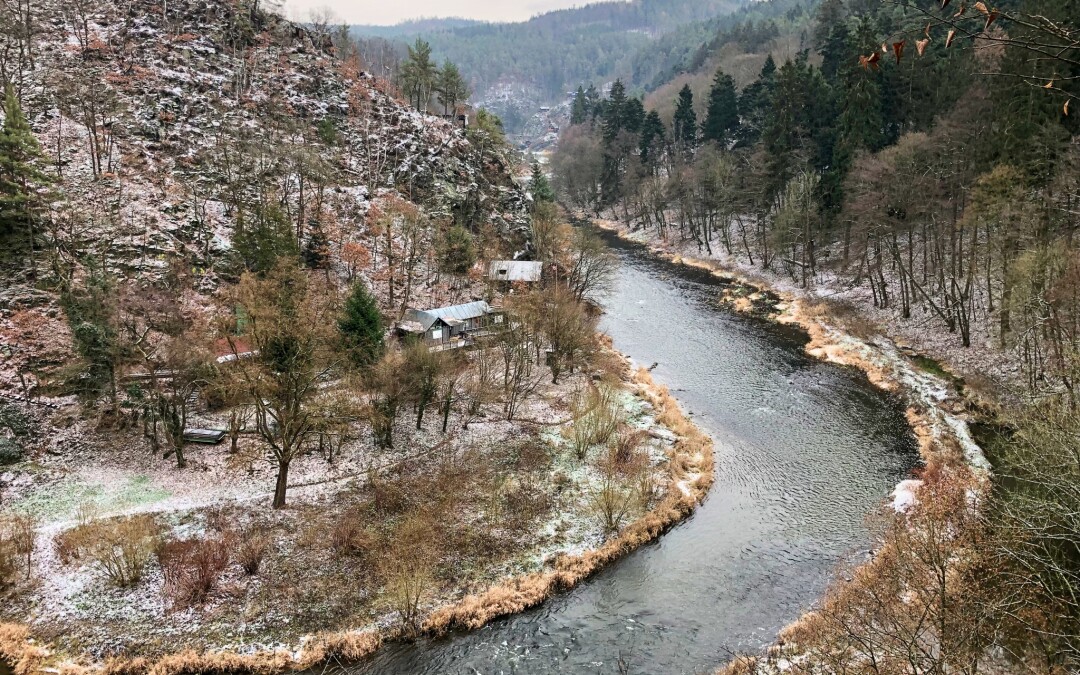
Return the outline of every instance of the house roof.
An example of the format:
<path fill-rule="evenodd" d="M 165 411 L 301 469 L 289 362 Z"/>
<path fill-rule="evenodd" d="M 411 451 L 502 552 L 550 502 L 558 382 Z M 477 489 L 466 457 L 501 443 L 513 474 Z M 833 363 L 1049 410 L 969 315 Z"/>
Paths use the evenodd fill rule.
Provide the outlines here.
<path fill-rule="evenodd" d="M 465 321 L 483 316 L 491 312 L 491 307 L 483 301 L 427 310 L 408 309 L 399 325 L 407 331 L 406 324 L 418 324 L 425 331 L 429 330 L 439 319 L 450 326 L 457 325 Z"/>
<path fill-rule="evenodd" d="M 490 263 L 488 274 L 489 278 L 501 281 L 512 281 L 535 282 L 541 280 L 543 265 L 541 261 L 505 261 L 494 261 Z"/>

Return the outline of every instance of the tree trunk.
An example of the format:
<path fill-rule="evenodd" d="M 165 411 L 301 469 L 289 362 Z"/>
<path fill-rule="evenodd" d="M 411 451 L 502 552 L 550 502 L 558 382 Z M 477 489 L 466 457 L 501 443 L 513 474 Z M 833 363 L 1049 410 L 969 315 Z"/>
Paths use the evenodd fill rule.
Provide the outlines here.
<path fill-rule="evenodd" d="M 286 496 L 288 481 L 288 474 L 290 461 L 281 460 L 278 464 L 278 470 L 272 508 L 277 509 L 285 508 L 286 503 Z"/>

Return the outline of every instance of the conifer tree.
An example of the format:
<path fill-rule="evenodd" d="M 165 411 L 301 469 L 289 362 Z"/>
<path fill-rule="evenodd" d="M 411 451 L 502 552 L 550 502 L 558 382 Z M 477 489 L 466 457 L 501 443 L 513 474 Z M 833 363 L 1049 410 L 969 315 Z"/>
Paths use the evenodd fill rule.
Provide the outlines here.
<path fill-rule="evenodd" d="M 309 236 L 305 244 L 302 254 L 305 265 L 310 269 L 327 269 L 330 258 L 329 240 L 321 227 L 316 227 Z"/>
<path fill-rule="evenodd" d="M 658 112 L 654 110 L 648 113 L 643 123 L 639 146 L 639 156 L 643 164 L 651 170 L 655 170 L 663 149 L 666 134 L 665 128 Z"/>
<path fill-rule="evenodd" d="M 738 104 L 740 120 L 739 135 L 739 145 L 746 146 L 755 142 L 760 136 L 765 126 L 775 87 L 777 67 L 770 53 L 760 72 L 757 80 L 743 90 Z"/>
<path fill-rule="evenodd" d="M 627 99 L 624 109 L 623 116 L 623 128 L 628 131 L 634 134 L 640 133 L 646 114 L 642 101 L 636 97 L 632 97 Z"/>
<path fill-rule="evenodd" d="M 674 141 L 686 156 L 690 156 L 697 145 L 697 117 L 694 109 L 693 94 L 688 84 L 680 91 L 673 120 L 673 131 Z"/>
<path fill-rule="evenodd" d="M 455 275 L 462 276 L 468 273 L 476 261 L 476 252 L 472 235 L 461 225 L 454 225 L 447 230 L 440 245 L 439 258 L 440 270 Z"/>
<path fill-rule="evenodd" d="M 0 132 L 0 236 L 10 235 L 19 230 L 24 230 L 29 241 L 30 263 L 33 268 L 34 225 L 41 202 L 39 191 L 51 183 L 51 179 L 41 168 L 44 158 L 41 148 L 22 111 L 12 86 L 8 84 L 5 89 L 4 104 L 4 120 Z"/>
<path fill-rule="evenodd" d="M 703 140 L 719 143 L 726 143 L 729 135 L 739 124 L 737 95 L 733 78 L 719 69 L 716 74 L 710 91 L 708 108 L 705 122 L 703 126 Z"/>
<path fill-rule="evenodd" d="M 438 69 L 431 55 L 431 45 L 418 37 L 413 45 L 408 46 L 408 56 L 401 69 L 403 88 L 417 109 L 426 112 L 429 100 L 434 90 L 438 75 Z"/>
<path fill-rule="evenodd" d="M 376 300 L 362 281 L 358 281 L 346 301 L 342 316 L 338 323 L 338 328 L 347 351 L 353 363 L 360 367 L 367 367 L 376 362 L 382 355 L 384 348 L 384 322 Z"/>
<path fill-rule="evenodd" d="M 458 104 L 468 99 L 472 93 L 456 65 L 447 59 L 438 71 L 435 88 L 439 101 L 443 106 L 444 115 L 454 113 Z"/>
<path fill-rule="evenodd" d="M 549 180 L 538 162 L 534 161 L 532 165 L 532 170 L 530 184 L 530 190 L 535 203 L 551 203 L 555 201 L 555 195 Z"/>
<path fill-rule="evenodd" d="M 625 118 L 627 98 L 624 85 L 620 80 L 616 80 L 611 89 L 608 99 L 604 102 L 603 111 L 603 138 L 606 144 L 610 144 L 624 127 L 626 122 Z"/>
<path fill-rule="evenodd" d="M 571 116 L 570 121 L 571 125 L 580 125 L 588 121 L 590 113 L 588 102 L 586 98 L 586 94 L 583 87 L 579 86 L 574 98 L 571 110 Z"/>

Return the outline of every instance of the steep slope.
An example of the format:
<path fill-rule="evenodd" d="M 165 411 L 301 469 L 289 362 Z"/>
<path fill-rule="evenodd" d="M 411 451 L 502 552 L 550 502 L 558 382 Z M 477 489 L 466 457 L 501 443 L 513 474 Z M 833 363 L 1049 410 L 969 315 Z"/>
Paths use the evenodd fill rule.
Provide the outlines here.
<path fill-rule="evenodd" d="M 424 207 L 433 218 L 456 221 L 474 230 L 489 228 L 509 241 L 526 226 L 525 195 L 512 180 L 511 161 L 483 132 L 465 132 L 446 121 L 416 112 L 393 98 L 376 78 L 334 58 L 329 44 L 317 44 L 305 30 L 247 2 L 180 0 L 163 5 L 146 0 L 113 3 L 46 0 L 33 6 L 31 41 L 11 77 L 34 131 L 59 175 L 31 271 L 26 251 L 9 252 L 0 269 L 0 334 L 13 346 L 26 330 L 11 322 L 17 311 L 32 309 L 51 329 L 33 332 L 63 336 L 62 318 L 52 309 L 62 280 L 80 277 L 90 264 L 113 271 L 121 279 L 159 277 L 176 258 L 198 275 L 197 288 L 208 294 L 238 271 L 232 245 L 238 222 L 262 220 L 293 229 L 301 248 L 320 230 L 335 248 L 370 234 L 365 218 L 374 197 L 400 196 Z M 0 364 L 0 390 L 19 390 L 17 374 L 64 361 L 60 354 L 21 345 Z M 25 44 L 3 35 L 9 53 L 18 53 Z"/>

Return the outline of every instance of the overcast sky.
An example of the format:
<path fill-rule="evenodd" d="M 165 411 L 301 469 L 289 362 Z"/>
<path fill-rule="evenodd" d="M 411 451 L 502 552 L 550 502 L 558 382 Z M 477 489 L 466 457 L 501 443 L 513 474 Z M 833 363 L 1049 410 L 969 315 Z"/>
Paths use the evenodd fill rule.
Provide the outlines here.
<path fill-rule="evenodd" d="M 284 0 L 284 10 L 290 18 L 304 20 L 313 9 L 329 9 L 338 17 L 351 24 L 375 24 L 390 25 L 405 20 L 426 17 L 461 17 L 494 21 L 521 21 L 541 12 L 587 4 L 587 0 Z"/>

